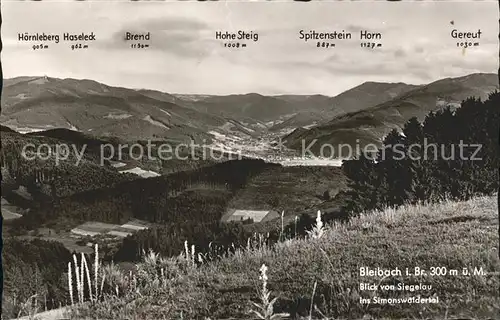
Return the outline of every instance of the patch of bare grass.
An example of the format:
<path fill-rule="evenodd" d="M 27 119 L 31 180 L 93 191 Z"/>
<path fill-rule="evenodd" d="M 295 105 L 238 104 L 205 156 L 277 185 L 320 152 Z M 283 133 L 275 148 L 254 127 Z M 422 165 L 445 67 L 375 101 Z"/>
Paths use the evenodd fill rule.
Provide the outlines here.
<path fill-rule="evenodd" d="M 439 204 L 410 206 L 363 214 L 344 224 L 335 223 L 327 226 L 320 236 L 281 242 L 272 247 L 264 245 L 239 249 L 235 254 L 197 266 L 184 254 L 176 258 L 165 259 L 152 255 L 145 257 L 145 261 L 137 265 L 136 286 L 124 287 L 118 295 L 109 287 L 103 300 L 89 307 L 82 307 L 78 314 L 88 317 L 103 319 L 201 319 L 208 316 L 212 319 L 252 319 L 255 303 L 262 302 L 262 282 L 259 278 L 259 268 L 266 265 L 266 288 L 277 298 L 273 303 L 272 314 L 289 313 L 292 318 L 312 319 L 373 317 L 378 319 L 466 317 L 477 318 L 496 317 L 500 312 L 500 300 L 498 296 L 500 264 L 497 252 L 498 243 L 496 197 L 483 197 L 464 202 L 447 201 Z M 457 275 L 429 276 L 405 276 L 362 278 L 359 273 L 359 267 L 412 270 L 416 267 L 429 271 L 436 266 L 459 270 Z M 387 284 L 409 284 L 422 283 L 432 285 L 432 290 L 414 293 L 402 292 L 361 291 L 359 287 L 360 282 Z M 375 295 L 386 298 L 397 298 L 419 294 L 423 297 L 439 297 L 438 304 L 396 304 L 392 305 L 360 304 L 360 298 L 372 299 Z M 482 269 L 483 275 L 463 275 L 463 267 L 472 272 Z M 458 222 L 456 217 L 468 217 Z M 130 281 L 124 274 L 123 279 Z"/>

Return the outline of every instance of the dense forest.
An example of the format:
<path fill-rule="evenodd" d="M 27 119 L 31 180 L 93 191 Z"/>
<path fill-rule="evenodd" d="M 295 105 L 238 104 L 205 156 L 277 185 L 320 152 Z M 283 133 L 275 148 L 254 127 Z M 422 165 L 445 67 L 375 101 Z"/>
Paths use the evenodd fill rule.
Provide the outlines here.
<path fill-rule="evenodd" d="M 225 212 L 226 205 L 235 191 L 245 186 L 246 181 L 266 168 L 277 165 L 266 163 L 262 160 L 233 160 L 207 167 L 188 171 L 183 171 L 160 177 L 123 182 L 111 188 L 104 188 L 80 193 L 67 197 L 54 199 L 49 203 L 12 222 L 13 229 L 18 231 L 29 230 L 58 221 L 71 220 L 76 224 L 90 220 L 112 223 L 124 223 L 133 218 L 144 220 L 155 223 L 175 223 L 189 220 L 201 222 L 218 220 Z M 201 182 L 203 187 L 199 187 Z"/>
<path fill-rule="evenodd" d="M 124 239 L 113 257 L 113 261 L 139 261 L 145 252 L 151 249 L 163 256 L 177 256 L 185 250 L 185 241 L 190 245 L 194 245 L 197 254 L 201 254 L 202 262 L 218 259 L 232 252 L 237 248 L 246 247 L 250 245 L 269 245 L 285 239 L 304 237 L 315 221 L 310 215 L 302 214 L 297 218 L 296 222 L 286 225 L 282 233 L 280 228 L 274 228 L 265 234 L 257 233 L 260 227 L 246 228 L 245 221 L 242 223 L 238 222 L 224 223 L 219 221 L 205 222 L 200 222 L 193 220 L 177 223 L 169 223 L 146 230 L 140 231 Z"/>
<path fill-rule="evenodd" d="M 429 114 L 422 123 L 415 118 L 410 119 L 401 132 L 394 130 L 384 139 L 384 148 L 373 154 L 362 154 L 356 159 L 344 162 L 342 169 L 349 180 L 349 190 L 341 192 L 337 197 L 343 199 L 344 204 L 341 212 L 324 216 L 324 220 L 346 219 L 362 211 L 380 209 L 424 201 L 436 202 L 445 199 L 468 199 L 474 196 L 492 194 L 498 190 L 498 176 L 499 160 L 497 143 L 500 120 L 500 93 L 494 92 L 485 102 L 473 98 L 463 101 L 462 107 L 455 110 L 449 107 Z M 126 238 L 116 259 L 138 259 L 137 254 L 146 249 L 153 248 L 162 254 L 175 255 L 182 251 L 184 239 L 194 244 L 200 252 L 210 254 L 210 248 L 206 248 L 209 241 L 218 240 L 219 250 L 224 251 L 234 245 L 247 245 L 242 240 L 251 235 L 250 230 L 255 231 L 255 227 L 241 229 L 221 228 L 216 224 L 190 226 L 191 231 L 184 233 L 181 239 L 172 236 L 171 227 L 139 233 Z M 275 229 L 266 236 L 266 241 L 271 242 L 279 241 L 281 237 L 304 236 L 306 230 L 310 229 L 315 222 L 310 216 L 302 215 L 298 221 L 286 224 L 283 236 L 280 229 Z M 199 234 L 201 229 L 214 232 L 212 238 Z"/>
<path fill-rule="evenodd" d="M 112 187 L 122 182 L 135 180 L 141 177 L 131 173 L 121 173 L 111 165 L 110 159 L 127 164 L 131 167 L 137 166 L 145 170 L 152 170 L 161 174 L 168 174 L 183 171 L 189 171 L 212 165 L 215 161 L 209 160 L 194 160 L 186 156 L 190 155 L 188 148 L 180 149 L 179 159 L 174 158 L 167 160 L 163 160 L 157 157 L 153 159 L 157 153 L 157 148 L 153 141 L 150 152 L 154 156 L 150 159 L 139 151 L 143 150 L 146 154 L 148 142 L 144 141 L 133 141 L 129 142 L 111 138 L 102 139 L 66 129 L 55 129 L 22 135 L 2 126 L 2 148 L 0 154 L 0 160 L 3 178 L 2 185 L 6 193 L 22 185 L 27 187 L 36 201 L 45 201 L 54 198 L 62 198 L 86 191 Z M 23 148 L 28 145 L 32 145 L 27 151 L 39 150 L 41 156 L 33 159 L 25 159 L 22 154 Z M 202 150 L 195 149 L 193 157 L 201 158 Z M 227 158 L 226 154 L 219 155 L 222 160 Z M 49 193 L 42 188 L 50 189 Z M 83 157 L 78 159 L 80 152 Z M 164 141 L 156 141 L 160 144 Z M 51 146 L 50 150 L 45 146 Z"/>
<path fill-rule="evenodd" d="M 246 243 L 251 234 L 243 228 L 242 223 L 223 223 L 219 221 L 205 222 L 198 222 L 195 220 L 188 220 L 184 222 L 174 223 L 169 223 L 146 230 L 141 231 L 124 239 L 122 244 L 114 256 L 114 261 L 139 261 L 144 253 L 151 249 L 159 253 L 163 256 L 176 256 L 182 253 L 185 248 L 185 241 L 189 242 L 189 247 L 195 245 L 195 251 L 204 255 L 216 255 L 214 250 L 226 250 L 232 246 L 238 247 Z"/>
<path fill-rule="evenodd" d="M 3 283 L 4 293 L 2 297 L 2 317 L 7 319 L 16 318 L 21 310 L 22 305 L 30 302 L 29 298 L 36 294 L 31 303 L 36 300 L 40 309 L 51 309 L 59 306 L 60 304 L 65 305 L 67 301 L 67 283 L 64 277 L 66 271 L 67 265 L 71 258 L 71 253 L 61 244 L 57 242 L 51 242 L 37 239 L 29 241 L 6 238 L 3 243 L 3 263 L 4 281 Z M 25 309 L 22 314 L 27 314 Z"/>
<path fill-rule="evenodd" d="M 449 107 L 429 114 L 421 124 L 416 118 L 409 119 L 401 133 L 394 130 L 385 138 L 383 147 L 375 154 L 361 154 L 357 159 L 345 162 L 343 169 L 350 182 L 345 209 L 347 213 L 352 214 L 368 210 L 392 207 L 424 201 L 439 201 L 445 199 L 468 199 L 474 196 L 492 194 L 498 190 L 498 173 L 499 167 L 498 136 L 500 121 L 500 93 L 496 92 L 491 94 L 485 102 L 472 98 L 463 101 L 460 108 L 454 109 Z"/>
<path fill-rule="evenodd" d="M 165 256 L 179 255 L 184 249 L 184 240 L 195 247 L 197 252 L 208 258 L 217 256 L 239 246 L 245 246 L 256 230 L 240 223 L 223 223 L 219 221 L 234 193 L 245 187 L 250 179 L 274 165 L 260 160 L 239 160 L 215 164 L 210 166 L 172 173 L 161 177 L 117 182 L 112 186 L 63 196 L 49 197 L 46 203 L 21 218 L 9 223 L 9 228 L 18 231 L 35 229 L 45 224 L 60 224 L 59 229 L 90 220 L 113 223 L 123 223 L 132 218 L 150 221 L 154 226 L 124 239 L 113 256 L 115 261 L 137 261 L 145 250 L 152 249 Z M 414 118 L 407 122 L 401 132 L 394 130 L 385 137 L 383 148 L 372 154 L 362 154 L 356 159 L 344 162 L 342 169 L 347 178 L 349 190 L 339 194 L 344 203 L 342 214 L 326 216 L 326 220 L 347 218 L 363 211 L 426 201 L 440 201 L 444 199 L 466 199 L 479 195 L 492 194 L 498 190 L 498 170 L 500 163 L 498 148 L 498 136 L 500 120 L 500 93 L 494 92 L 484 101 L 471 98 L 462 102 L 461 109 L 448 107 L 430 114 L 421 122 Z M 49 308 L 65 302 L 64 284 L 60 281 L 71 255 L 61 244 L 36 240 L 29 242 L 7 238 L 4 248 L 5 289 L 16 299 L 26 299 L 34 292 L 42 293 L 44 302 Z M 283 235 L 279 227 L 265 236 L 265 241 L 274 242 L 287 237 L 303 236 L 315 221 L 309 215 L 302 215 L 298 221 L 287 224 Z M 19 311 L 19 303 L 4 298 L 4 315 L 12 315 Z M 33 176 L 50 180 L 52 172 L 34 171 Z M 25 276 L 34 275 L 35 281 Z M 71 182 L 82 184 L 84 180 Z"/>
<path fill-rule="evenodd" d="M 93 189 L 113 186 L 121 182 L 137 179 L 138 177 L 132 174 L 124 174 L 120 173 L 108 163 L 101 165 L 100 159 L 99 143 L 105 143 L 87 138 L 77 139 L 71 135 L 65 140 L 61 140 L 48 136 L 22 135 L 18 133 L 2 132 L 2 146 L 0 154 L 0 162 L 2 166 L 2 190 L 4 195 L 9 197 L 12 190 L 16 189 L 21 185 L 25 186 L 32 195 L 35 201 L 44 201 L 57 197 L 63 197 Z M 60 144 L 71 144 L 71 148 L 75 148 L 80 152 L 83 148 L 83 143 L 88 143 L 82 158 L 79 162 L 74 152 L 62 155 L 62 149 L 57 149 Z M 43 145 L 48 145 L 52 149 L 40 148 L 40 156 L 33 159 L 26 159 L 22 154 L 24 146 L 34 145 L 33 149 L 25 149 L 31 151 Z M 61 157 L 56 161 L 56 152 Z"/>

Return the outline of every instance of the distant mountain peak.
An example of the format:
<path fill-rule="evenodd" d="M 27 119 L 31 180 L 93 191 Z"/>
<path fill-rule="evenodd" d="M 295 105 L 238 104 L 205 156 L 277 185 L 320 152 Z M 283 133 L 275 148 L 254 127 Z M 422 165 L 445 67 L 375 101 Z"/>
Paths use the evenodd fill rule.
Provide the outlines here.
<path fill-rule="evenodd" d="M 357 139 L 363 143 L 379 143 L 384 136 L 394 128 L 402 128 L 410 118 L 415 117 L 421 120 L 428 114 L 449 105 L 460 106 L 460 102 L 471 97 L 485 99 L 492 92 L 498 89 L 498 78 L 496 74 L 490 73 L 476 73 L 458 77 L 441 79 L 430 83 L 418 86 L 412 85 L 365 82 L 361 85 L 332 98 L 333 111 L 338 110 L 337 114 L 329 121 L 304 132 L 295 132 L 288 136 L 287 146 L 293 149 L 299 149 L 303 141 L 309 142 L 315 140 L 330 144 L 353 143 Z"/>

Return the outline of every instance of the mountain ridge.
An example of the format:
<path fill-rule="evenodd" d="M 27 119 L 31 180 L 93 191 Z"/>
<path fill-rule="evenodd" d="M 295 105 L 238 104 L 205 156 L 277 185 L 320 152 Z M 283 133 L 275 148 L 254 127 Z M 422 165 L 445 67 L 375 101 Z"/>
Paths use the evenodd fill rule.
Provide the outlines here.
<path fill-rule="evenodd" d="M 346 144 L 353 145 L 358 143 L 362 146 L 371 143 L 380 145 L 382 138 L 393 129 L 400 130 L 407 120 L 413 117 L 423 120 L 429 112 L 436 111 L 447 106 L 459 107 L 461 102 L 471 96 L 485 100 L 491 92 L 498 89 L 498 78 L 496 74 L 490 73 L 477 73 L 459 77 L 441 79 L 422 86 L 418 86 L 389 100 L 373 106 L 341 114 L 320 125 L 299 133 L 295 132 L 292 136 L 284 136 L 285 145 L 293 149 L 300 149 L 304 144 L 309 145 L 313 140 L 319 143 L 310 150 L 317 153 L 321 144 L 328 144 L 335 145 Z"/>
<path fill-rule="evenodd" d="M 411 116 L 420 116 L 450 103 L 457 105 L 468 96 L 479 96 L 484 98 L 486 93 L 498 87 L 496 73 L 475 73 L 464 76 L 443 78 L 424 85 L 407 84 L 402 82 L 386 82 L 366 81 L 333 97 L 321 94 L 295 95 L 288 94 L 274 95 L 265 95 L 253 92 L 243 94 L 221 95 L 203 95 L 173 94 L 156 90 L 127 88 L 111 86 L 92 80 L 84 79 L 23 76 L 4 80 L 3 112 L 0 116 L 0 123 L 14 130 L 28 132 L 64 128 L 81 131 L 96 136 L 126 138 L 130 140 L 166 140 L 178 143 L 190 141 L 214 141 L 219 134 L 253 139 L 267 132 L 275 135 L 301 128 L 307 128 L 285 144 L 292 149 L 297 149 L 297 139 L 309 141 L 318 137 L 323 141 L 342 142 L 350 135 L 375 143 L 390 129 L 399 127 Z"/>

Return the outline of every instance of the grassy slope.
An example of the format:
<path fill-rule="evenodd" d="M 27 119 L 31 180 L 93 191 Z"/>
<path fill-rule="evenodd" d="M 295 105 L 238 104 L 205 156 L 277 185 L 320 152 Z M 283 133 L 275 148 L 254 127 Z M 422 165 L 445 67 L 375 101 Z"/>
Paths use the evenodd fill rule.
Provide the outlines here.
<path fill-rule="evenodd" d="M 252 319 L 248 312 L 252 306 L 249 300 L 258 301 L 257 291 L 260 285 L 258 278 L 259 267 L 264 263 L 268 266 L 269 287 L 273 295 L 280 295 L 274 309 L 307 316 L 315 280 L 317 284 L 314 302 L 322 313 L 329 317 L 342 318 L 360 318 L 367 315 L 377 318 L 442 318 L 458 316 L 478 318 L 497 317 L 500 310 L 500 300 L 498 296 L 500 263 L 497 258 L 498 232 L 496 197 L 484 197 L 465 202 L 446 202 L 441 204 L 412 206 L 363 215 L 353 220 L 347 225 L 335 225 L 319 240 L 294 240 L 282 243 L 273 248 L 260 248 L 248 251 L 238 251 L 235 255 L 195 268 L 186 266 L 182 259 L 160 259 L 159 264 L 166 269 L 170 276 L 164 281 L 153 281 L 150 262 L 139 264 L 137 275 L 139 291 L 123 289 L 124 294 L 108 296 L 104 302 L 89 308 L 80 308 L 80 316 L 104 319 L 179 319 L 181 315 L 185 319 L 203 319 L 206 315 L 213 319 Z M 440 267 L 455 268 L 461 272 L 463 267 L 481 267 L 490 274 L 483 276 L 446 276 L 410 279 L 405 277 L 397 279 L 409 283 L 420 282 L 433 285 L 432 293 L 438 295 L 440 300 L 438 304 L 380 306 L 364 306 L 359 303 L 359 296 L 368 298 L 372 295 L 367 290 L 360 293 L 357 289 L 360 279 L 358 270 L 360 266 L 388 268 Z M 127 288 L 126 281 L 122 279 L 117 282 L 121 288 Z M 361 281 L 377 283 L 381 278 L 372 278 Z M 387 278 L 382 283 L 394 283 L 396 278 Z M 319 313 L 314 313 L 313 320 L 322 318 Z M 416 292 L 403 295 L 419 295 Z"/>
<path fill-rule="evenodd" d="M 240 208 L 261 210 L 274 209 L 279 211 L 284 210 L 286 215 L 294 215 L 315 206 L 321 205 L 324 201 L 321 198 L 326 190 L 333 190 L 338 191 L 347 189 L 346 180 L 341 168 L 333 167 L 285 167 L 278 166 L 268 168 L 258 175 L 249 180 L 245 188 L 239 190 L 229 205 L 231 208 Z"/>

